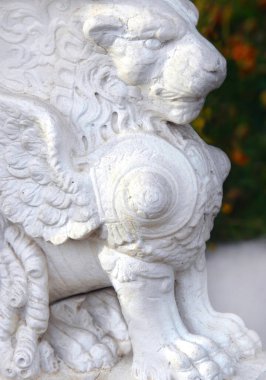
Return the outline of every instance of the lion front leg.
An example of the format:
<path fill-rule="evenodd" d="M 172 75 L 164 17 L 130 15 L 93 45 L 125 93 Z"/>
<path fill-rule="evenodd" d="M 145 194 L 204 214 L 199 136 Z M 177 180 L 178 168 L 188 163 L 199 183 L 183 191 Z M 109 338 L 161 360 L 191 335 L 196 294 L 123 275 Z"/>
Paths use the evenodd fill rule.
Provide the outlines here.
<path fill-rule="evenodd" d="M 255 332 L 247 329 L 243 321 L 237 315 L 225 313 L 219 313 L 214 310 L 209 299 L 208 293 L 206 264 L 204 248 L 200 254 L 197 261 L 187 270 L 176 273 L 176 298 L 179 309 L 183 319 L 190 331 L 196 334 L 202 335 L 211 339 L 224 349 L 230 356 L 236 359 L 253 356 L 257 351 L 261 349 L 261 343 L 259 338 Z"/>
<path fill-rule="evenodd" d="M 181 338 L 179 332 L 183 327 L 176 305 L 174 293 L 175 284 L 174 272 L 171 266 L 161 263 L 148 263 L 107 248 L 99 256 L 103 268 L 108 274 L 119 298 L 123 314 L 128 326 L 134 356 L 133 363 L 133 373 L 137 379 L 148 380 L 215 380 L 222 379 L 219 368 L 209 357 L 205 350 L 199 345 Z"/>

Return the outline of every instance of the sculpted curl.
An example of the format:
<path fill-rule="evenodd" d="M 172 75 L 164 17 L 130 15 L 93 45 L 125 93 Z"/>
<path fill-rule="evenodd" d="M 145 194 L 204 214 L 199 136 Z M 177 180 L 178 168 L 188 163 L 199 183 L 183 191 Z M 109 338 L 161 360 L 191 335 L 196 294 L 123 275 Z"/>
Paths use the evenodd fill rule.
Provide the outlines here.
<path fill-rule="evenodd" d="M 133 352 L 132 372 L 135 379 L 146 380 L 219 380 L 232 378 L 236 361 L 260 351 L 261 345 L 256 333 L 247 329 L 239 317 L 215 312 L 208 299 L 205 245 L 222 202 L 222 185 L 230 169 L 228 158 L 219 150 L 204 143 L 188 123 L 197 117 L 208 93 L 221 85 L 226 75 L 226 63 L 220 53 L 197 32 L 198 12 L 190 0 L 22 0 L 18 2 L 1 0 L 0 9 L 0 208 L 1 228 L 0 271 L 0 372 L 6 378 L 35 380 L 46 378 L 44 372 L 51 373 L 53 379 L 59 376 L 104 376 L 125 356 Z"/>

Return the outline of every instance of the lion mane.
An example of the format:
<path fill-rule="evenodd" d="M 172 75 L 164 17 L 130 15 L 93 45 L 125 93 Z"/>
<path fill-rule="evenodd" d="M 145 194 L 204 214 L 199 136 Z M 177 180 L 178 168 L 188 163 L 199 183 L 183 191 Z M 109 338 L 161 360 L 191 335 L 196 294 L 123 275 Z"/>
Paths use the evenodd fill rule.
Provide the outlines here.
<path fill-rule="evenodd" d="M 6 65 L 0 74 L 10 90 L 19 93 L 26 93 L 38 97 L 56 107 L 64 115 L 64 119 L 83 134 L 84 143 L 89 153 L 93 151 L 113 135 L 125 130 L 135 132 L 140 129 L 153 132 L 156 124 L 155 119 L 151 120 L 151 112 L 140 102 L 141 94 L 135 87 L 127 86 L 117 77 L 115 69 L 111 59 L 102 49 L 93 45 L 83 34 L 83 27 L 82 14 L 78 7 L 80 1 L 62 0 L 58 1 L 52 0 L 49 4 L 53 11 L 45 18 L 41 20 L 37 19 L 36 5 L 23 1 L 19 10 L 11 4 L 4 7 L 5 11 L 0 18 L 0 37 L 10 45 L 16 43 L 16 48 L 11 54 L 7 56 Z M 31 33 L 21 25 L 17 24 L 11 28 L 12 20 L 19 17 L 17 12 L 21 13 L 19 20 L 31 20 Z M 45 67 L 45 76 L 38 71 L 40 67 Z M 19 66 L 13 65 L 16 60 L 22 62 Z M 18 31 L 21 35 L 18 41 Z M 23 61 L 19 57 L 24 57 Z"/>

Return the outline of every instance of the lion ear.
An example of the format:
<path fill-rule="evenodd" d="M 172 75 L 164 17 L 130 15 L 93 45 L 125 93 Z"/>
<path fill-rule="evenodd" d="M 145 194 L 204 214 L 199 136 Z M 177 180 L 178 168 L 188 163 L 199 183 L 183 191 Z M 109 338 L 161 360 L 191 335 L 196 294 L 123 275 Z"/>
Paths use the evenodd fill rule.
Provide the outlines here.
<path fill-rule="evenodd" d="M 97 45 L 103 48 L 111 47 L 114 42 L 116 38 L 122 35 L 124 31 L 124 25 L 121 20 L 116 17 L 112 16 L 102 15 L 98 15 L 88 20 L 84 23 L 83 30 L 85 36 L 91 40 Z"/>

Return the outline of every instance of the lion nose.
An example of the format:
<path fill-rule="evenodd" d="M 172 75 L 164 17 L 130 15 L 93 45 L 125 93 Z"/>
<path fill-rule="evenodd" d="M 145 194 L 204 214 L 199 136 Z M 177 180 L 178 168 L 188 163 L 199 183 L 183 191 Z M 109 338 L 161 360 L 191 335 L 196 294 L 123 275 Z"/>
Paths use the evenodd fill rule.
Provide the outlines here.
<path fill-rule="evenodd" d="M 209 79 L 209 86 L 213 88 L 214 89 L 220 86 L 223 82 L 226 76 L 227 71 L 226 66 L 226 61 L 222 55 L 218 52 L 216 50 L 212 55 L 203 59 L 203 62 L 202 67 Z"/>
<path fill-rule="evenodd" d="M 211 60 L 207 60 L 205 61 L 203 66 L 204 70 L 210 73 L 217 74 L 221 73 L 225 73 L 226 69 L 226 63 L 225 59 L 221 56 L 220 56 L 215 59 Z"/>

